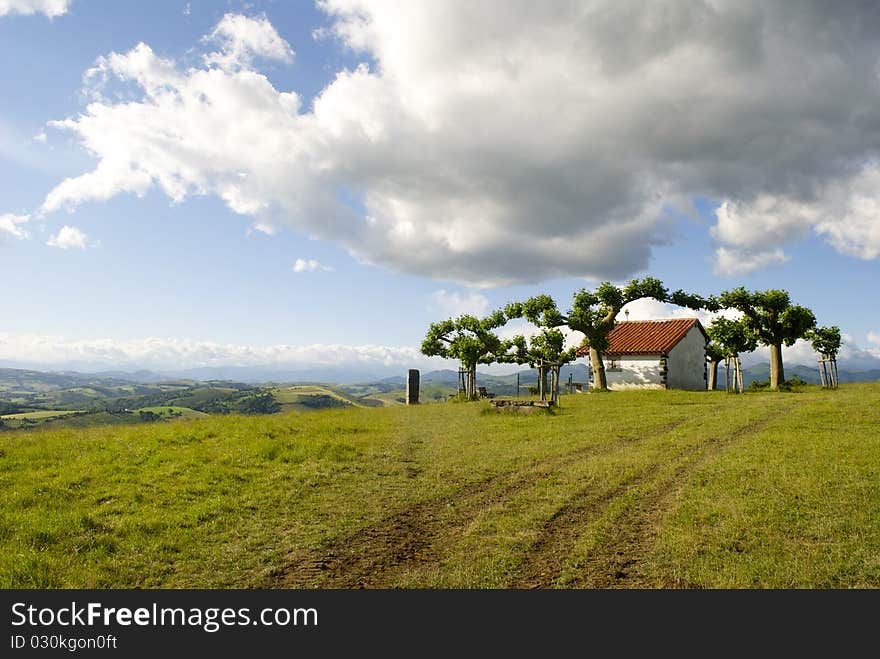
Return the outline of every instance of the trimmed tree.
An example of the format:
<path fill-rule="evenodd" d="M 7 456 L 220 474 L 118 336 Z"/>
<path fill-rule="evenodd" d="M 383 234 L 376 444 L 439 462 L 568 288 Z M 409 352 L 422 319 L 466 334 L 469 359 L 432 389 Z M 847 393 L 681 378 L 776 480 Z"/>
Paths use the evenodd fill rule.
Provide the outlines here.
<path fill-rule="evenodd" d="M 754 351 L 757 346 L 757 339 L 744 322 L 723 317 L 717 317 L 706 330 L 711 342 L 725 360 L 726 367 L 725 392 L 730 390 L 730 363 L 734 364 L 734 389 L 743 392 L 742 370 L 739 358 L 740 353 Z"/>
<path fill-rule="evenodd" d="M 813 348 L 820 356 L 820 375 L 822 382 L 822 386 L 836 388 L 839 383 L 836 360 L 842 341 L 840 330 L 837 326 L 814 328 L 807 333 L 807 337 L 810 341 Z M 830 365 L 830 373 L 826 372 L 826 364 Z"/>
<path fill-rule="evenodd" d="M 742 287 L 722 293 L 718 298 L 721 307 L 736 309 L 743 313 L 743 323 L 761 344 L 767 345 L 770 349 L 770 388 L 776 390 L 785 381 L 782 354 L 782 345 L 792 346 L 798 338 L 804 338 L 811 329 L 815 327 L 816 320 L 812 311 L 805 307 L 791 304 L 790 297 L 787 291 L 775 289 L 751 292 Z"/>
<path fill-rule="evenodd" d="M 514 353 L 508 353 L 510 361 L 520 364 L 527 364 L 538 371 L 539 393 L 542 401 L 547 399 L 547 374 L 551 375 L 550 399 L 557 404 L 559 397 L 559 375 L 561 366 L 572 361 L 576 358 L 576 348 L 565 349 L 565 335 L 557 328 L 545 328 L 542 332 L 534 336 L 529 341 L 522 335 L 515 336 L 511 343 Z"/>
<path fill-rule="evenodd" d="M 460 361 L 465 376 L 464 391 L 467 400 L 478 400 L 476 381 L 477 364 L 490 364 L 500 360 L 509 347 L 509 342 L 504 342 L 493 331 L 506 323 L 507 319 L 502 311 L 498 310 L 481 320 L 471 315 L 465 315 L 431 324 L 421 346 L 421 351 L 423 355 L 455 359 Z"/>

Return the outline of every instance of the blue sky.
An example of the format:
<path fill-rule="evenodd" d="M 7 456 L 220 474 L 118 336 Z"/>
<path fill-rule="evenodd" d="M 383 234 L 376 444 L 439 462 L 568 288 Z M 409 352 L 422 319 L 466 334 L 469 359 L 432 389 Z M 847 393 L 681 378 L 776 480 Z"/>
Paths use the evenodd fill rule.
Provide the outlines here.
<path fill-rule="evenodd" d="M 47 367 L 141 367 L 168 370 L 208 365 L 313 365 L 353 361 L 378 368 L 440 365 L 417 354 L 428 323 L 462 312 L 482 312 L 545 291 L 565 308 L 577 288 L 649 274 L 676 288 L 708 294 L 739 285 L 752 289 L 785 288 L 825 325 L 838 324 L 848 338 L 844 357 L 869 367 L 880 363 L 880 312 L 876 304 L 880 226 L 872 185 L 877 177 L 878 51 L 856 15 L 839 20 L 841 33 L 817 44 L 809 31 L 824 23 L 814 9 L 783 16 L 774 3 L 743 4 L 739 12 L 763 18 L 760 35 L 725 10 L 681 3 L 677 13 L 619 3 L 617 14 L 601 21 L 518 3 L 417 3 L 394 11 L 377 2 L 239 2 L 7 0 L 0 3 L 0 272 L 5 288 L 0 363 Z M 662 317 L 680 312 L 660 305 L 638 304 L 634 316 Z M 800 345 L 788 357 L 809 364 L 811 351 Z M 841 82 L 836 60 L 843 60 L 851 79 Z M 781 89 L 793 79 L 810 81 L 792 90 Z M 625 28 L 632 40 L 612 38 Z"/>

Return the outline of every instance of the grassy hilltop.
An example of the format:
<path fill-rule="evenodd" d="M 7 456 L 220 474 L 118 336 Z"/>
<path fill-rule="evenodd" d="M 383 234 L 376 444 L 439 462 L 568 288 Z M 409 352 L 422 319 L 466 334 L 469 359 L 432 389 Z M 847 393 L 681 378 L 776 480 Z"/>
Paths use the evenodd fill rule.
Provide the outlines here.
<path fill-rule="evenodd" d="M 149 424 L 25 430 L 0 434 L 0 588 L 332 587 L 525 588 L 537 587 L 878 588 L 880 579 L 880 384 L 849 384 L 833 392 L 808 386 L 794 393 L 647 392 L 565 395 L 557 413 L 522 416 L 489 411 L 487 403 L 368 407 L 349 405 L 318 411 L 251 416 L 225 415 Z M 289 406 L 299 405 L 301 392 L 289 391 Z"/>

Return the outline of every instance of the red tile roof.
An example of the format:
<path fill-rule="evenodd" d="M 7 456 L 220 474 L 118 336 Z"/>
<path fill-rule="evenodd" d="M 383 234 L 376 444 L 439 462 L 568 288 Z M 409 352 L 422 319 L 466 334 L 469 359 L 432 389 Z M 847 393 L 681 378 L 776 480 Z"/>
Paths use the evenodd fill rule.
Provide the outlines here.
<path fill-rule="evenodd" d="M 705 337 L 705 331 L 697 318 L 684 318 L 678 319 L 647 321 L 628 321 L 618 322 L 608 335 L 609 346 L 603 355 L 660 355 L 668 353 L 677 343 L 683 339 L 690 329 L 696 326 Z M 589 346 L 582 346 L 577 349 L 577 356 L 585 356 L 589 354 Z"/>

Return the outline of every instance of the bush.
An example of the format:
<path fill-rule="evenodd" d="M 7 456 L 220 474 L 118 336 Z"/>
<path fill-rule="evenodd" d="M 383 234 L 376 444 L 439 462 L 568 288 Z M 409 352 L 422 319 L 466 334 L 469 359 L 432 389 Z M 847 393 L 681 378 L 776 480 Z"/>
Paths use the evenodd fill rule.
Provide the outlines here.
<path fill-rule="evenodd" d="M 804 386 L 808 384 L 807 382 L 797 376 L 793 376 L 793 377 L 784 381 L 779 387 L 779 391 L 791 391 L 795 388 Z M 749 388 L 752 391 L 759 391 L 769 389 L 770 385 L 770 379 L 761 381 L 755 380 L 750 383 Z"/>
<path fill-rule="evenodd" d="M 273 414 L 281 411 L 281 406 L 270 393 L 262 393 L 245 398 L 239 402 L 238 408 L 241 413 L 246 414 Z M 317 406 L 328 406 L 326 405 L 314 405 Z"/>

